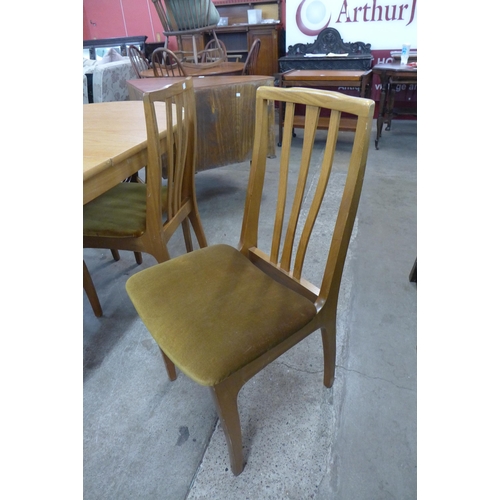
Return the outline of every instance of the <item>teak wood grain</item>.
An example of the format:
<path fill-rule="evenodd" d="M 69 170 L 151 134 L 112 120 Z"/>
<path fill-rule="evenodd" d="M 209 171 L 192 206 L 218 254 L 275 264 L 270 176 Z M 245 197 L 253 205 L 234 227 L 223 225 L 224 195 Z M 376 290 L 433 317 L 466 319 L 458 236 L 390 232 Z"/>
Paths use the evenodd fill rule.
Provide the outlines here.
<path fill-rule="evenodd" d="M 231 76 L 217 76 L 193 78 L 196 102 L 198 139 L 197 146 L 198 157 L 196 169 L 200 171 L 212 168 L 250 160 L 254 134 L 255 104 L 257 89 L 262 86 L 272 86 L 274 81 L 272 77 L 252 75 L 233 75 Z M 170 85 L 176 81 L 175 77 L 169 78 L 139 79 L 127 81 L 130 99 L 142 99 L 143 94 Z M 271 157 L 275 155 L 275 139 L 274 124 L 270 124 L 268 131 L 269 135 L 268 154 Z M 270 119 L 275 111 L 269 109 Z"/>
<path fill-rule="evenodd" d="M 147 164 L 147 137 L 143 103 L 136 101 L 119 101 L 115 102 L 88 104 L 83 105 L 83 204 L 87 203 L 116 185 L 126 178 L 132 175 Z M 165 124 L 165 112 L 164 108 L 158 108 L 158 122 Z M 165 134 L 165 125 L 159 130 L 162 138 Z"/>

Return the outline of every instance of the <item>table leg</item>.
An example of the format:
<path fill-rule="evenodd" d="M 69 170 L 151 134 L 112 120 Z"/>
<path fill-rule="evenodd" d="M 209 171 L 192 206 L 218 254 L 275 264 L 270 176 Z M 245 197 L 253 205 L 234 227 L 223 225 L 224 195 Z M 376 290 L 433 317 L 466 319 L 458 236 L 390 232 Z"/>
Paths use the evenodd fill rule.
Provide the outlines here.
<path fill-rule="evenodd" d="M 377 132 L 375 142 L 375 146 L 377 150 L 379 149 L 378 145 L 380 137 L 381 137 L 384 120 L 386 101 L 386 96 L 387 90 L 385 82 L 383 82 L 382 87 L 379 104 L 379 111 L 377 119 Z"/>
<path fill-rule="evenodd" d="M 391 130 L 394 106 L 395 98 L 396 89 L 390 85 L 389 86 L 389 93 L 388 91 L 389 96 L 387 108 L 387 124 L 385 129 L 386 131 L 390 131 Z"/>
<path fill-rule="evenodd" d="M 371 74 L 371 71 L 369 75 L 364 75 L 361 81 L 360 90 L 360 97 L 364 98 L 367 95 L 371 88 L 372 72 Z"/>

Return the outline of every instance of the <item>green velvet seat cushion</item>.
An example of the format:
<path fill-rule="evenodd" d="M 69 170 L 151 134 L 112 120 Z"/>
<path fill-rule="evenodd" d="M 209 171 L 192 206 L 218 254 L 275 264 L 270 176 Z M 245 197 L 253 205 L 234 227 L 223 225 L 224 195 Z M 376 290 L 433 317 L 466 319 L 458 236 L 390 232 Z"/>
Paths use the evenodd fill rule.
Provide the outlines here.
<path fill-rule="evenodd" d="M 83 206 L 83 236 L 137 237 L 144 233 L 146 226 L 146 185 L 142 183 L 123 182 L 87 204 Z M 162 205 L 166 206 L 167 190 L 163 187 L 162 196 Z"/>
<path fill-rule="evenodd" d="M 127 281 L 126 289 L 140 317 L 160 347 L 181 371 L 202 385 L 213 386 L 240 368 L 272 348 L 307 324 L 316 315 L 316 308 L 311 301 L 274 281 L 250 262 L 236 249 L 227 245 L 214 245 L 178 257 L 135 274 Z"/>

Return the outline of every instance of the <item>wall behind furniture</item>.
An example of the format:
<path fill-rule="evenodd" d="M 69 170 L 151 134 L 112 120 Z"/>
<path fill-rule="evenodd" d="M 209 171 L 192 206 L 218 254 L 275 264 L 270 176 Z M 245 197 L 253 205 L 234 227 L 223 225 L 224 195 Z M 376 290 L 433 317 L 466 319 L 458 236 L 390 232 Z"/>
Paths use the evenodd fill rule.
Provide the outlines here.
<path fill-rule="evenodd" d="M 404 1 L 382 0 L 372 0 L 368 3 L 364 0 L 287 0 L 286 20 L 287 24 L 286 37 L 286 47 L 299 43 L 313 43 L 320 31 L 329 26 L 338 30 L 344 42 L 354 42 L 359 41 L 371 44 L 371 50 L 374 57 L 374 64 L 392 61 L 390 54 L 390 50 L 401 50 L 402 44 L 409 43 L 412 49 L 417 49 L 417 0 Z"/>
<path fill-rule="evenodd" d="M 130 36 L 148 36 L 147 42 L 164 41 L 163 29 L 151 0 L 83 0 L 83 40 Z"/>
<path fill-rule="evenodd" d="M 160 41 L 164 41 L 163 29 L 153 4 L 151 0 L 83 0 L 83 40 L 129 36 L 147 36 L 149 43 Z M 286 0 L 281 1 L 281 19 L 285 26 L 285 16 Z M 171 44 L 176 45 L 173 38 Z"/>

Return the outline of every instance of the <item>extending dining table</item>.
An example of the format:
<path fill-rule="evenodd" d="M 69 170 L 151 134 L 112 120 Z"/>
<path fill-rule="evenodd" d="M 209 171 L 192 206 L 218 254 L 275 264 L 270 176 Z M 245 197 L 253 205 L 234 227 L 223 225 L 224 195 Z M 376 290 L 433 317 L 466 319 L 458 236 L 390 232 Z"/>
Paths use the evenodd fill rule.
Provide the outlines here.
<path fill-rule="evenodd" d="M 240 62 L 227 61 L 215 66 L 205 67 L 201 65 L 198 67 L 191 66 L 183 68 L 188 76 L 210 76 L 227 75 L 225 76 L 234 75 L 241 75 L 244 68 L 244 63 Z M 150 78 L 155 77 L 154 70 L 151 68 L 140 72 L 142 78 Z"/>
<path fill-rule="evenodd" d="M 147 164 L 147 136 L 143 103 L 136 101 L 116 101 L 112 102 L 83 104 L 83 204 L 88 203 L 138 171 Z M 95 314 L 98 317 L 102 316 L 102 309 L 93 282 L 84 261 L 83 263 L 83 285 Z M 158 106 L 156 110 L 160 127 L 160 137 L 166 135 L 164 126 L 165 120 L 165 107 Z"/>
<path fill-rule="evenodd" d="M 197 125 L 197 154 L 196 171 L 200 171 L 249 160 L 251 156 L 255 129 L 255 113 L 256 93 L 259 86 L 273 86 L 274 80 L 272 76 L 240 75 L 223 76 L 193 77 L 193 81 L 196 103 Z M 130 99 L 142 100 L 144 93 L 154 91 L 178 81 L 180 77 L 156 77 L 131 80 L 127 81 Z M 274 110 L 269 109 L 270 119 L 268 149 L 268 157 L 275 157 L 275 141 Z"/>
<path fill-rule="evenodd" d="M 138 171 L 147 164 L 147 137 L 143 103 L 139 101 L 117 101 L 111 102 L 88 104 L 83 104 L 83 204 L 88 203 Z M 160 127 L 160 139 L 165 133 L 165 107 L 158 106 L 156 110 L 158 122 Z"/>

